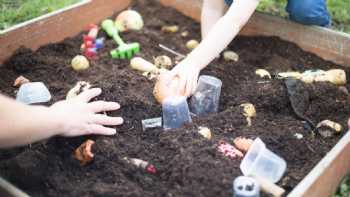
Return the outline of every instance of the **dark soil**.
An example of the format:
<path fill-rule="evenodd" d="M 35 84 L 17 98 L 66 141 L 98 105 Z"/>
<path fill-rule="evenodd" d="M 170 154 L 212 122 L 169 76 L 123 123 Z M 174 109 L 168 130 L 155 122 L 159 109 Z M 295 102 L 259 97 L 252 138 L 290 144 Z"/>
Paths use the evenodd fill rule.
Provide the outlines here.
<path fill-rule="evenodd" d="M 322 69 L 341 68 L 341 67 L 302 50 L 295 44 L 283 41 L 275 37 L 239 37 L 233 41 L 229 48 L 237 52 L 241 58 L 238 62 L 228 63 L 221 59 L 216 60 L 201 73 L 219 77 L 223 82 L 223 86 L 219 113 L 203 118 L 195 118 L 192 124 L 186 124 L 183 128 L 167 131 L 156 129 L 142 131 L 141 120 L 161 116 L 161 107 L 155 102 L 152 93 L 154 83 L 128 67 L 130 61 L 111 59 L 108 52 L 117 46 L 109 39 L 104 49 L 99 53 L 99 57 L 88 70 L 77 73 L 69 67 L 71 59 L 79 53 L 83 33 L 59 43 L 46 45 L 34 52 L 27 49 L 19 49 L 0 69 L 0 92 L 15 97 L 16 89 L 11 86 L 17 76 L 23 75 L 33 81 L 43 81 L 49 88 L 53 96 L 53 101 L 64 99 L 67 92 L 78 80 L 86 80 L 105 90 L 102 99 L 121 102 L 122 109 L 110 115 L 125 117 L 125 124 L 117 128 L 118 134 L 112 137 L 93 136 L 74 138 L 64 138 L 56 137 L 43 142 L 20 148 L 0 151 L 0 174 L 32 196 L 198 196 L 232 196 L 232 182 L 234 178 L 241 175 L 239 168 L 240 160 L 231 160 L 221 155 L 216 149 L 219 140 L 224 140 L 231 143 L 235 137 L 244 136 L 252 138 L 259 137 L 266 143 L 269 148 L 284 158 L 288 164 L 288 171 L 279 184 L 288 191 L 292 190 L 336 143 L 340 139 L 340 135 L 325 139 L 319 136 L 314 136 L 305 128 L 305 124 L 294 113 L 283 81 L 261 79 L 255 75 L 255 69 L 264 68 L 273 73 L 292 70 L 302 71 L 315 68 Z M 142 51 L 139 55 L 149 60 L 154 56 L 167 54 L 156 46 L 161 43 L 172 47 L 182 53 L 189 53 L 184 44 L 190 39 L 200 39 L 200 28 L 199 24 L 169 8 L 160 7 L 155 1 L 140 1 L 131 7 L 141 12 L 145 20 L 145 26 L 142 31 L 122 34 L 125 40 L 141 42 Z M 348 95 L 333 85 L 326 83 L 318 83 L 306 86 L 309 97 L 309 105 L 305 113 L 313 122 L 329 119 L 339 122 L 347 129 L 346 121 L 350 113 L 350 100 Z M 96 140 L 93 150 L 95 157 L 93 163 L 82 168 L 72 156 L 73 151 L 88 138 Z M 157 167 L 159 173 L 151 175 L 124 162 L 122 158 L 127 156 L 149 161 Z M 245 118 L 239 105 L 247 102 L 253 103 L 256 107 L 257 114 L 252 127 L 247 127 Z M 198 126 L 208 126 L 213 132 L 214 136 L 212 140 L 207 140 L 197 134 Z M 179 24 L 181 31 L 175 34 L 161 33 L 160 28 L 166 24 Z M 181 37 L 180 33 L 186 30 L 191 34 L 186 38 Z M 304 138 L 299 140 L 294 137 L 295 132 L 303 134 Z M 350 70 L 346 69 L 348 77 Z"/>

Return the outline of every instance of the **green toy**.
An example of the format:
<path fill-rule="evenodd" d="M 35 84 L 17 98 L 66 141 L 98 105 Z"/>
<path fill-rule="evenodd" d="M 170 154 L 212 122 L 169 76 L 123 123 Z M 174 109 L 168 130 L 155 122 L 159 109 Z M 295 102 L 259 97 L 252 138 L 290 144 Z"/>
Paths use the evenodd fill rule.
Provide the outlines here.
<path fill-rule="evenodd" d="M 134 55 L 140 51 L 140 44 L 136 42 L 134 43 L 127 44 L 123 41 L 119 35 L 118 29 L 117 28 L 113 21 L 109 19 L 102 21 L 102 29 L 111 37 L 117 42 L 118 46 L 118 48 L 111 51 L 110 52 L 112 58 L 119 58 L 124 59 L 126 58 L 131 59 Z"/>

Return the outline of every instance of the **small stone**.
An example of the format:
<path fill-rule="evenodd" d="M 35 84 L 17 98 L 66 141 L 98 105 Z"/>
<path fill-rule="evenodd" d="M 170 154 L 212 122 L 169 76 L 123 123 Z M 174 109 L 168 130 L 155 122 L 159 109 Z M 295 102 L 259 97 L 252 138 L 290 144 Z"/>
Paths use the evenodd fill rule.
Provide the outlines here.
<path fill-rule="evenodd" d="M 233 51 L 226 51 L 223 53 L 223 57 L 225 61 L 233 61 L 237 62 L 239 59 L 239 55 Z"/>
<path fill-rule="evenodd" d="M 338 90 L 344 93 L 344 94 L 349 95 L 349 93 L 348 89 L 344 86 L 341 86 L 337 89 L 340 89 Z"/>
<path fill-rule="evenodd" d="M 187 37 L 189 34 L 189 32 L 187 31 L 185 31 L 181 33 L 182 38 L 183 37 Z"/>
<path fill-rule="evenodd" d="M 303 135 L 299 133 L 295 133 L 294 136 L 295 138 L 299 140 L 303 139 Z"/>
<path fill-rule="evenodd" d="M 192 50 L 198 46 L 199 44 L 200 43 L 196 40 L 190 40 L 186 43 L 186 47 L 191 50 Z"/>

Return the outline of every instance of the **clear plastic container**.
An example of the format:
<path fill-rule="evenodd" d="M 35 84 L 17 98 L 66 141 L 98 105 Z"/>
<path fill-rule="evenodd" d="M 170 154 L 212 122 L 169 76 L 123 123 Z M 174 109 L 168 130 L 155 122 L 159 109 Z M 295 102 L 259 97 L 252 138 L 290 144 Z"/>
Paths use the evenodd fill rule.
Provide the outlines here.
<path fill-rule="evenodd" d="M 260 195 L 260 186 L 258 182 L 253 178 L 244 176 L 239 176 L 241 177 L 236 178 L 233 183 L 233 187 L 234 197 L 259 197 Z"/>
<path fill-rule="evenodd" d="M 43 103 L 47 102 L 51 100 L 51 95 L 49 91 L 45 85 L 41 82 L 32 82 L 30 83 L 26 83 L 22 85 L 21 85 L 16 97 L 16 100 L 23 103 L 28 104 Z"/>
<path fill-rule="evenodd" d="M 188 103 L 187 102 L 186 97 L 180 96 L 170 96 L 172 97 L 167 97 L 163 102 L 162 106 L 163 114 L 163 128 L 166 129 L 170 129 L 177 128 L 181 127 L 184 123 L 189 122 L 191 122 L 191 117 L 189 111 Z"/>
<path fill-rule="evenodd" d="M 205 75 L 201 75 L 199 79 L 197 88 L 190 100 L 190 106 L 191 112 L 199 116 L 205 116 L 211 113 L 217 112 L 218 110 L 222 84 L 221 80 L 212 76 Z"/>
<path fill-rule="evenodd" d="M 267 149 L 265 145 L 260 138 L 256 138 L 254 142 L 240 164 L 240 168 L 242 172 L 245 176 L 253 176 L 265 178 L 267 180 L 274 183 L 278 182 L 281 178 L 286 170 L 287 165 L 284 159 L 283 159 L 268 149 Z"/>

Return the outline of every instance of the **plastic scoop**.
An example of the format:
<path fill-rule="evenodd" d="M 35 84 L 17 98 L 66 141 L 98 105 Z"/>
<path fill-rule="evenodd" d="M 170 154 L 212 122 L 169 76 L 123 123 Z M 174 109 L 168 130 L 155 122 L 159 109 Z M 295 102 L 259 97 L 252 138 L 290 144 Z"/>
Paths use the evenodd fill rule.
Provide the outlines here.
<path fill-rule="evenodd" d="M 241 176 L 237 178 L 236 178 L 233 183 L 234 197 L 259 197 L 260 195 L 260 186 L 258 182 L 253 178 L 249 177 Z"/>
<path fill-rule="evenodd" d="M 110 51 L 112 58 L 114 58 L 127 59 L 125 58 L 131 59 L 134 55 L 140 51 L 140 44 L 136 42 L 134 43 L 127 44 L 123 41 L 119 35 L 119 33 L 117 28 L 112 20 L 108 19 L 103 21 L 102 26 L 103 30 L 106 31 L 107 34 L 114 39 L 117 44 L 119 45 L 117 49 Z"/>
<path fill-rule="evenodd" d="M 172 97 L 167 97 L 164 101 L 162 105 L 163 115 L 163 128 L 166 129 L 170 129 L 177 128 L 181 127 L 184 123 L 193 121 L 191 119 L 187 102 L 186 97 L 180 96 L 170 96 Z"/>
<path fill-rule="evenodd" d="M 199 79 L 197 88 L 193 96 L 191 97 L 190 102 L 190 106 L 191 112 L 199 116 L 205 116 L 211 113 L 217 112 L 218 110 L 222 84 L 221 80 L 212 76 L 205 75 L 201 75 Z"/>
<path fill-rule="evenodd" d="M 44 103 L 50 101 L 51 97 L 51 95 L 49 91 L 45 85 L 41 82 L 32 82 L 30 83 L 26 83 L 22 85 L 21 85 L 16 97 L 16 100 L 23 103 L 27 104 Z"/>
<path fill-rule="evenodd" d="M 284 159 L 283 159 L 268 149 L 267 149 L 265 145 L 260 138 L 256 138 L 254 142 L 240 164 L 240 168 L 242 172 L 245 176 L 261 177 L 273 183 L 278 182 L 281 178 L 286 170 L 287 165 Z"/>

